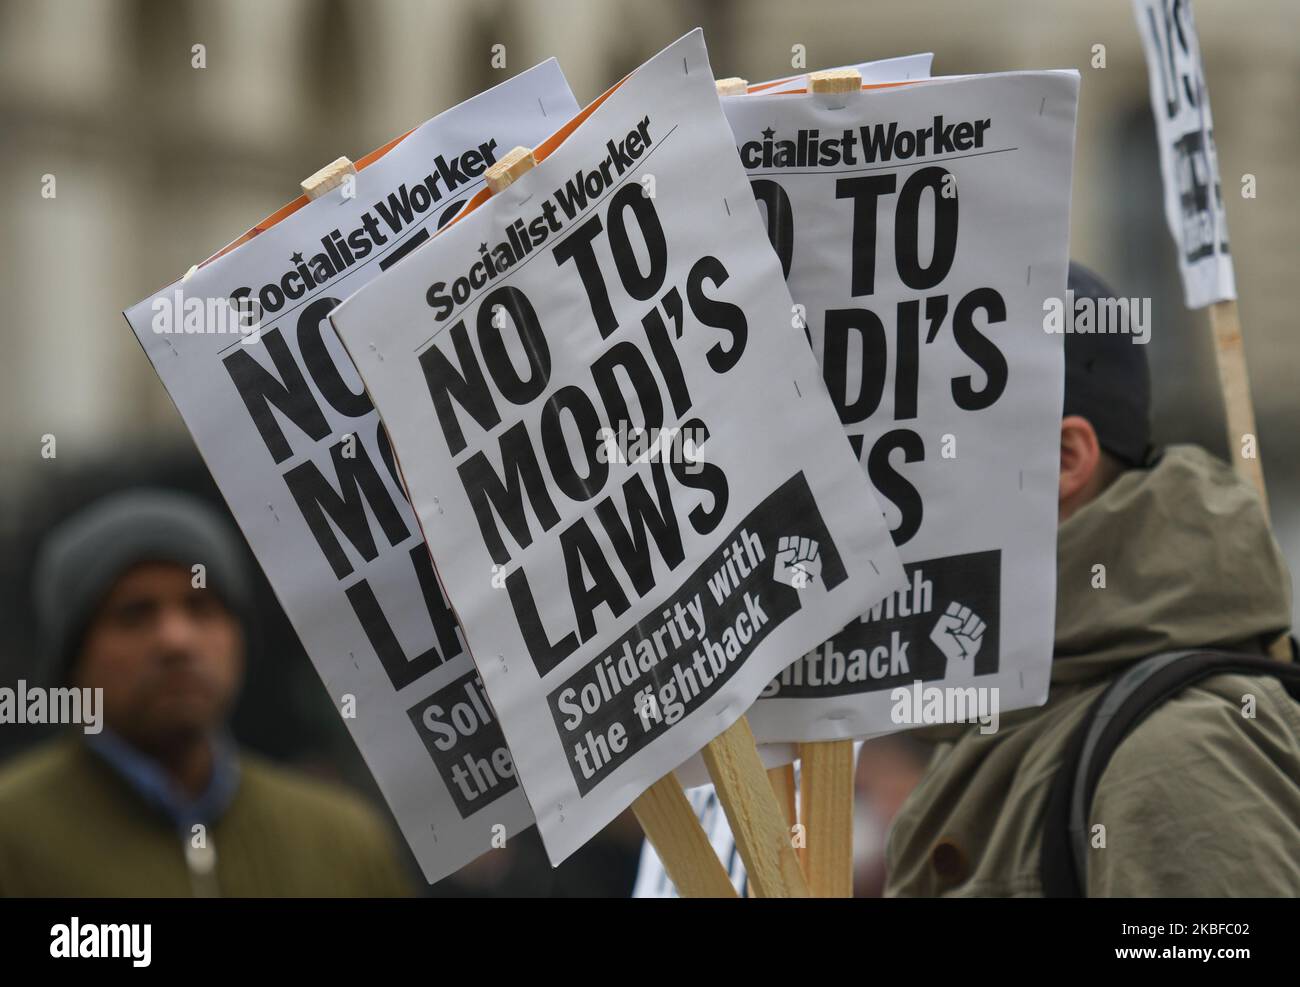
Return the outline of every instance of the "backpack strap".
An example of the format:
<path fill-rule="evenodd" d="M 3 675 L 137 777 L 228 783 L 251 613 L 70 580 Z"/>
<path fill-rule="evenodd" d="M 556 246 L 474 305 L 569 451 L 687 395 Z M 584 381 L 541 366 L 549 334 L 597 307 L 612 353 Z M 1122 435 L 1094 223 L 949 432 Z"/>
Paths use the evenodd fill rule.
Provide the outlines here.
<path fill-rule="evenodd" d="M 1127 735 L 1163 702 L 1194 683 L 1225 673 L 1276 677 L 1291 697 L 1300 702 L 1300 666 L 1253 654 L 1202 650 L 1159 653 L 1138 662 L 1114 680 L 1092 705 L 1069 740 L 1049 793 L 1044 822 L 1040 869 L 1045 897 L 1085 897 L 1089 842 L 1088 821 L 1098 782 L 1116 748 Z"/>

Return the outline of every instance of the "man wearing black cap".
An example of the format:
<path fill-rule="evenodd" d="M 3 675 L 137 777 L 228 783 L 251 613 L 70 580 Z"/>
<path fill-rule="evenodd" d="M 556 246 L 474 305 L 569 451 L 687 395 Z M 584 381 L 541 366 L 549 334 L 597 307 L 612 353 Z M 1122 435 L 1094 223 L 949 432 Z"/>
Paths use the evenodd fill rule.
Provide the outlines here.
<path fill-rule="evenodd" d="M 1076 728 L 1108 685 L 1148 655 L 1205 647 L 1264 655 L 1269 643 L 1290 627 L 1291 579 L 1255 492 L 1226 465 L 1195 446 L 1172 446 L 1158 453 L 1149 448 L 1149 381 L 1144 348 L 1128 333 L 1065 335 L 1066 381 L 1061 430 L 1057 601 L 1055 649 L 1049 699 L 1043 707 L 1006 714 L 994 734 L 961 724 L 916 735 L 939 744 L 926 775 L 894 821 L 887 848 L 888 895 L 1033 896 L 1044 894 L 1044 829 L 1052 787 Z M 1300 896 L 1300 709 L 1274 677 L 1219 674 L 1182 689 L 1156 707 L 1123 738 L 1103 769 L 1087 817 L 1086 876 L 1079 890 L 1091 896 Z M 1071 264 L 1069 282 L 1077 306 L 1113 295 L 1095 274 Z"/>
<path fill-rule="evenodd" d="M 385 825 L 360 798 L 280 769 L 238 749 L 223 727 L 242 679 L 250 586 L 237 538 L 222 519 L 199 501 L 164 491 L 133 491 L 99 501 L 56 528 L 43 545 L 35 575 L 35 601 L 48 663 L 41 685 L 71 684 L 102 696 L 102 732 L 77 731 L 14 760 L 0 772 L 0 894 L 10 896 L 269 896 L 391 895 L 407 893 L 408 884 Z"/>

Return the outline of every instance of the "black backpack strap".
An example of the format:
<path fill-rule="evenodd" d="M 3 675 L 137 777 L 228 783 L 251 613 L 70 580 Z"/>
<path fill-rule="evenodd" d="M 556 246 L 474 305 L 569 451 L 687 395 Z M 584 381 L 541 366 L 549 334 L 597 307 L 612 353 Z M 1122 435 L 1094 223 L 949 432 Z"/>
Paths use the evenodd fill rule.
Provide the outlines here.
<path fill-rule="evenodd" d="M 1300 702 L 1300 666 L 1257 655 L 1218 651 L 1192 650 L 1157 654 L 1136 663 L 1116 679 L 1092 705 L 1068 743 L 1049 793 L 1044 821 L 1041 866 L 1044 896 L 1051 897 L 1085 897 L 1089 840 L 1088 821 L 1093 798 L 1102 773 L 1122 739 L 1162 703 L 1191 684 L 1222 673 L 1276 677 L 1291 696 Z"/>

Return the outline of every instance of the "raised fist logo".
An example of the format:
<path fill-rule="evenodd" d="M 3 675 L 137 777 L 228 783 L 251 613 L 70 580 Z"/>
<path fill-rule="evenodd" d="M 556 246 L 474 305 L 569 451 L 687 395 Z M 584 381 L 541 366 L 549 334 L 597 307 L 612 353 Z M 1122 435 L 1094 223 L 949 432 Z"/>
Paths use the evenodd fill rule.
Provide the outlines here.
<path fill-rule="evenodd" d="M 774 578 L 796 589 L 802 589 L 815 582 L 820 575 L 821 566 L 818 541 L 798 536 L 783 536 L 779 539 Z"/>
<path fill-rule="evenodd" d="M 930 639 L 943 653 L 950 662 L 972 662 L 980 648 L 986 627 L 985 623 L 967 607 L 952 601 L 931 632 Z"/>

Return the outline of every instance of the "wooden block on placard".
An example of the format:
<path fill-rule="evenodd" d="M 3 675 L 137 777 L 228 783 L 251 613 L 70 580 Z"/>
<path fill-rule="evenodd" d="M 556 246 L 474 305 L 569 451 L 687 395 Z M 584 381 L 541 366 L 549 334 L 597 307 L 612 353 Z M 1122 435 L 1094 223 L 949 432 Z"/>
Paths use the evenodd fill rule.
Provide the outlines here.
<path fill-rule="evenodd" d="M 497 194 L 510 185 L 522 175 L 535 166 L 536 162 L 532 150 L 518 145 L 485 171 L 486 183 L 493 194 Z"/>
<path fill-rule="evenodd" d="M 853 69 L 832 69 L 814 72 L 809 74 L 809 87 L 811 92 L 823 94 L 839 94 L 857 91 L 861 88 L 862 83 L 860 73 Z"/>
<path fill-rule="evenodd" d="M 356 175 L 357 171 L 352 161 L 345 156 L 341 156 L 319 170 L 301 183 L 301 188 L 312 199 L 318 198 L 342 184 L 348 175 Z"/>
<path fill-rule="evenodd" d="M 746 95 L 748 91 L 748 84 L 747 80 L 737 77 L 731 77 L 723 79 L 718 79 L 715 83 L 718 96 L 729 96 Z"/>

